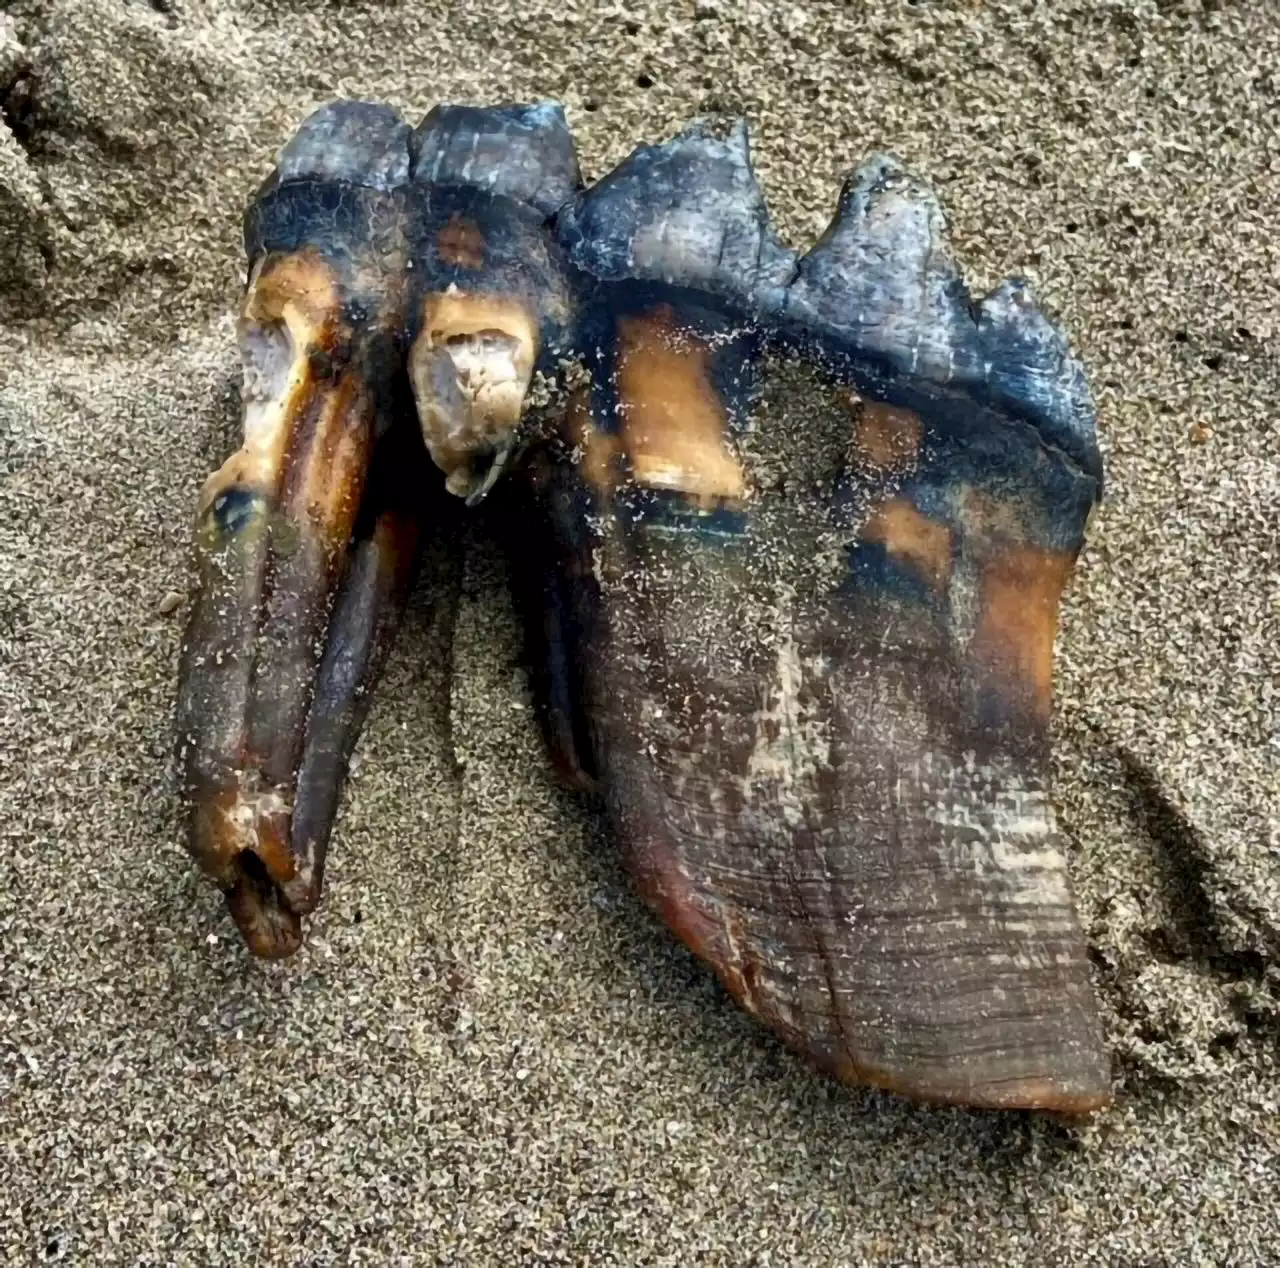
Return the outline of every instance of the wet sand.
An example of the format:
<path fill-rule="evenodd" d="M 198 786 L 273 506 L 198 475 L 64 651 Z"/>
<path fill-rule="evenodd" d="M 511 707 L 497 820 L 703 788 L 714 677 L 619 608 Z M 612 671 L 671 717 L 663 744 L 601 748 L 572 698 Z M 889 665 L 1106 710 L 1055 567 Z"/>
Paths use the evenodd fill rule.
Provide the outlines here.
<path fill-rule="evenodd" d="M 1275 1264 L 1280 1256 L 1280 389 L 1280 29 L 1270 5 L 1071 3 L 1034 16 L 1021 4 L 654 4 L 624 16 L 581 3 L 324 5 L 315 0 L 17 0 L 0 17 L 0 1021 L 0 1260 L 17 1263 L 1060 1264 Z M 700 112 L 746 112 L 761 177 L 782 235 L 803 247 L 826 225 L 843 169 L 886 147 L 935 183 L 973 289 L 1024 273 L 1068 329 L 1097 395 L 1109 484 L 1065 609 L 1059 655 L 1056 791 L 1114 1057 L 1118 1103 L 1089 1126 L 926 1108 L 824 1081 L 750 1022 L 638 904 L 606 838 L 552 778 L 535 733 L 502 562 L 478 522 L 466 539 L 460 592 L 420 587 L 362 740 L 332 850 L 326 900 L 300 956 L 281 965 L 250 962 L 219 900 L 185 857 L 170 757 L 174 675 L 189 588 L 189 518 L 203 478 L 236 442 L 239 374 L 232 319 L 243 278 L 239 213 L 293 125 L 337 94 L 389 100 L 414 120 L 438 100 L 564 100 L 589 178 Z"/>

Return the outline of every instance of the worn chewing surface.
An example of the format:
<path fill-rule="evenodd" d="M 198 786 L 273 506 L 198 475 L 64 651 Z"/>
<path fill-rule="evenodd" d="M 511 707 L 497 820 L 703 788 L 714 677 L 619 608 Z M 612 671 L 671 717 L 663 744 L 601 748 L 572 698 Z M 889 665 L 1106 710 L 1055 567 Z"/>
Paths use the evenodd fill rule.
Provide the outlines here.
<path fill-rule="evenodd" d="M 1280 40 L 1269 5 L 1068 2 L 1031 16 L 1025 6 L 681 4 L 619 14 L 563 1 L 515 6 L 262 3 L 251 0 L 16 0 L 0 17 L 0 1261 L 99 1263 L 400 1262 L 780 1265 L 865 1263 L 1270 1264 L 1280 1257 L 1273 1202 L 1280 1164 L 1280 774 L 1280 473 L 1276 110 Z M 414 120 L 438 100 L 564 99 L 589 179 L 702 110 L 747 111 L 760 175 L 783 237 L 805 247 L 828 221 L 842 172 L 874 149 L 893 150 L 937 187 L 975 292 L 1009 273 L 1028 273 L 1090 367 L 1110 483 L 1062 613 L 1054 789 L 1119 1081 L 1117 1107 L 1087 1129 L 916 1106 L 817 1077 L 729 1001 L 635 899 L 607 842 L 552 781 L 536 738 L 500 558 L 472 534 L 459 588 L 417 593 L 373 707 L 333 845 L 326 902 L 299 957 L 283 966 L 250 963 L 217 897 L 187 860 L 169 758 L 177 654 L 189 585 L 190 514 L 203 479 L 237 444 L 238 365 L 232 321 L 244 280 L 239 214 L 281 143 L 314 105 L 340 93 L 388 100 Z M 868 462 L 893 460 L 868 429 Z"/>

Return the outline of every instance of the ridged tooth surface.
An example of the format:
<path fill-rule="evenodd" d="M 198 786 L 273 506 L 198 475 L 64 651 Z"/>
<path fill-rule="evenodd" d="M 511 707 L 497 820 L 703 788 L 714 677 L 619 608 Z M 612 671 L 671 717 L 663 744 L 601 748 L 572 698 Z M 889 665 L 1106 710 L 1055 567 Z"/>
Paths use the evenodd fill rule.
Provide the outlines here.
<path fill-rule="evenodd" d="M 885 155 L 864 164 L 842 189 L 837 215 L 820 242 L 799 263 L 799 274 L 789 291 L 789 301 L 803 312 L 844 327 L 861 347 L 890 355 L 903 374 L 918 374 L 944 381 L 975 367 L 955 360 L 975 355 L 963 338 L 965 294 L 944 240 L 945 220 L 935 196 L 921 184 L 910 179 L 898 163 Z"/>
<path fill-rule="evenodd" d="M 414 132 L 410 144 L 414 181 L 426 185 L 456 185 L 469 187 L 529 205 L 546 218 L 554 214 L 582 185 L 574 143 L 561 105 L 546 101 L 531 104 L 488 107 L 444 104 L 433 109 Z"/>
<path fill-rule="evenodd" d="M 946 244 L 946 222 L 935 194 L 890 156 L 877 155 L 865 163 L 845 182 L 836 215 L 820 241 L 803 257 L 778 318 L 804 341 L 825 340 L 856 364 L 860 360 L 885 393 L 919 400 L 928 384 L 965 393 L 979 406 L 1005 411 L 1032 424 L 1090 476 L 1100 478 L 1092 402 L 1079 364 L 1071 356 L 1061 333 L 1038 309 L 1025 281 L 1008 281 L 975 306 Z"/>
<path fill-rule="evenodd" d="M 567 205 L 557 218 L 557 233 L 574 264 L 599 279 L 662 282 L 702 288 L 757 312 L 769 306 L 794 273 L 796 255 L 776 239 L 752 168 L 745 122 L 739 119 L 723 138 L 707 122 L 697 121 L 669 143 L 641 147 L 583 195 Z"/>
<path fill-rule="evenodd" d="M 1094 404 L 1082 364 L 1072 356 L 1064 332 L 1043 314 L 1036 302 L 1029 284 L 1019 278 L 1005 281 L 979 303 L 976 312 L 978 342 L 983 351 L 986 378 L 994 401 L 1006 400 L 1019 404 L 1039 425 L 1046 439 L 1055 444 L 1098 481 L 1101 493 L 1102 463 L 1097 449 Z"/>

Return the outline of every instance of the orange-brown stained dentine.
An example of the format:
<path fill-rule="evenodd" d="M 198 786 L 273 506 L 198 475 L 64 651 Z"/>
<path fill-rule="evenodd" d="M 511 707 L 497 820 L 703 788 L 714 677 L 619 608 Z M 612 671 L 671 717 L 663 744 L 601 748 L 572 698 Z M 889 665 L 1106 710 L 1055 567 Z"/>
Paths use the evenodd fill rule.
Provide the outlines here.
<path fill-rule="evenodd" d="M 472 270 L 480 270 L 484 265 L 485 245 L 483 234 L 474 222 L 455 212 L 437 235 L 437 249 L 441 257 L 447 264 Z"/>
<path fill-rule="evenodd" d="M 538 347 L 538 324 L 536 314 L 521 300 L 496 294 L 447 291 L 429 294 L 424 301 L 423 326 L 434 344 L 448 344 L 449 340 L 481 335 L 491 332 L 503 335 L 515 341 L 530 368 L 536 359 Z"/>
<path fill-rule="evenodd" d="M 855 464 L 873 474 L 883 475 L 908 471 L 916 466 L 923 437 L 923 425 L 918 415 L 908 410 L 851 397 L 850 405 L 855 417 L 851 454 Z"/>
<path fill-rule="evenodd" d="M 289 442 L 290 462 L 286 470 L 281 501 L 307 520 L 318 532 L 330 552 L 345 546 L 353 525 L 363 487 L 372 439 L 368 420 L 372 412 L 372 402 L 360 374 L 350 369 L 333 385 L 325 385 L 318 394 L 317 408 L 305 426 L 299 418 Z"/>
<path fill-rule="evenodd" d="M 1026 701 L 1040 719 L 1047 721 L 1051 712 L 1053 652 L 1061 595 L 1075 562 L 1073 551 L 1051 551 L 1035 547 L 993 543 L 993 551 L 982 563 L 979 586 L 980 617 L 970 649 L 974 660 L 988 665 L 1002 690 Z"/>
<path fill-rule="evenodd" d="M 249 320 L 266 321 L 280 320 L 289 306 L 296 309 L 309 326 L 318 331 L 339 312 L 339 299 L 337 281 L 332 269 L 319 252 L 310 247 L 287 255 L 267 255 L 246 299 L 243 316 Z"/>
<path fill-rule="evenodd" d="M 746 497 L 746 482 L 741 466 L 726 444 L 727 416 L 710 378 L 711 350 L 703 339 L 675 326 L 671 309 L 663 304 L 644 317 L 626 317 L 619 320 L 617 385 L 622 437 L 635 480 L 644 486 L 682 491 L 706 505 L 719 500 L 739 501 Z"/>
<path fill-rule="evenodd" d="M 926 517 L 907 499 L 895 498 L 881 504 L 871 515 L 860 534 L 864 540 L 883 544 L 891 557 L 912 570 L 934 590 L 940 592 L 946 588 L 951 569 L 952 539 L 950 529 Z"/>

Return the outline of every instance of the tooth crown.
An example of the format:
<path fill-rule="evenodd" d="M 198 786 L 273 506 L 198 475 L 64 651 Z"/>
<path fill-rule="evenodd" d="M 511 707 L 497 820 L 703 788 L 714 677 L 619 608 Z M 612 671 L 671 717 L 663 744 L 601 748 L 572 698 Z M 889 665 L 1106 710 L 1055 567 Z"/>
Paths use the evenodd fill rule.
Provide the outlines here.
<path fill-rule="evenodd" d="M 441 105 L 432 110 L 413 133 L 409 143 L 413 181 L 426 186 L 464 186 L 522 203 L 536 210 L 544 220 L 554 214 L 582 185 L 574 144 L 561 106 L 553 101 L 497 107 Z"/>
<path fill-rule="evenodd" d="M 670 143 L 640 147 L 623 163 L 559 212 L 556 233 L 575 265 L 603 281 L 640 280 L 702 288 L 726 298 L 750 313 L 766 311 L 795 272 L 795 253 L 777 241 L 751 165 L 745 121 L 739 120 L 722 140 L 705 121 L 696 121 Z"/>
<path fill-rule="evenodd" d="M 739 119 L 722 135 L 707 120 L 696 120 L 669 142 L 642 146 L 586 191 L 563 108 L 554 102 L 488 107 L 441 104 L 412 129 L 387 105 L 340 100 L 319 108 L 300 125 L 246 214 L 246 245 L 251 259 L 266 249 L 294 250 L 309 237 L 372 231 L 370 206 L 348 192 L 354 188 L 408 197 L 408 210 L 383 214 L 432 223 L 445 208 L 471 210 L 499 280 L 537 310 L 548 362 L 570 350 L 571 277 L 541 224 L 548 220 L 570 264 L 593 282 L 648 282 L 704 291 L 781 338 L 834 362 L 870 395 L 915 408 L 932 398 L 946 414 L 949 399 L 1028 423 L 1102 491 L 1094 407 L 1082 368 L 1059 328 L 1040 311 L 1025 280 L 1009 279 L 976 303 L 970 295 L 946 244 L 946 220 L 935 195 L 890 155 L 875 155 L 852 172 L 843 185 L 836 215 L 818 243 L 803 257 L 777 240 L 753 170 L 745 121 Z M 441 277 L 453 266 L 439 258 L 434 234 L 417 236 L 414 266 Z M 304 182 L 312 187 L 304 213 L 278 192 Z M 477 206 L 477 191 L 500 202 Z"/>
<path fill-rule="evenodd" d="M 409 128 L 396 111 L 384 105 L 360 101 L 337 101 L 323 106 L 308 116 L 278 156 L 276 167 L 261 184 L 244 215 L 243 232 L 246 255 L 251 263 L 267 251 L 293 251 L 309 244 L 343 253 L 360 246 L 382 245 L 399 218 L 399 197 L 410 176 Z"/>
<path fill-rule="evenodd" d="M 878 154 L 856 170 L 843 186 L 837 215 L 819 243 L 799 261 L 798 275 L 788 290 L 781 322 L 804 342 L 824 344 L 851 359 L 889 398 L 914 396 L 911 379 L 964 391 L 982 404 L 1013 413 L 1039 429 L 1045 442 L 1058 448 L 1092 479 L 1102 480 L 1092 404 L 1081 366 L 1071 357 L 1063 334 L 1040 312 L 1025 281 L 1008 280 L 975 306 L 944 241 L 946 221 L 935 195 L 907 174 L 895 158 Z"/>
<path fill-rule="evenodd" d="M 386 191 L 405 185 L 410 177 L 409 127 L 395 110 L 382 104 L 359 101 L 338 101 L 321 106 L 306 119 L 280 153 L 273 178 L 279 184 L 298 179 L 338 180 Z"/>

